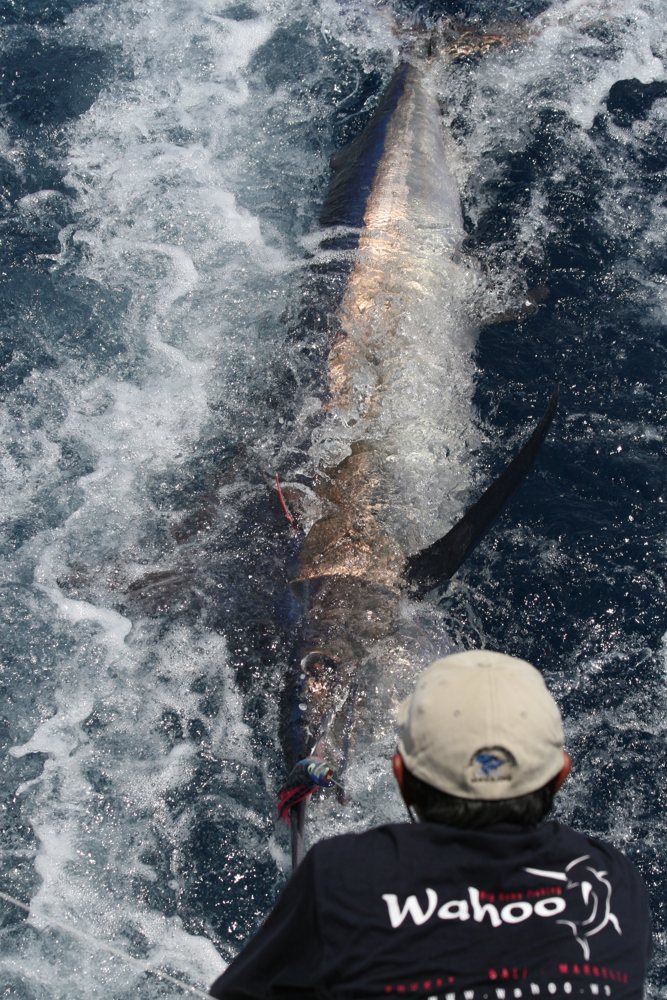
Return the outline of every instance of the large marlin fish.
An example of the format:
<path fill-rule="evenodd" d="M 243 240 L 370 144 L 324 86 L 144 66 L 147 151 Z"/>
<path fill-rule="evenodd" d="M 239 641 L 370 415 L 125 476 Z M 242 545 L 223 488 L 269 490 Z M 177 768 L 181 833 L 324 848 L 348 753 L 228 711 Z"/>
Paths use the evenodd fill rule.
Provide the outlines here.
<path fill-rule="evenodd" d="M 401 605 L 450 577 L 481 538 L 530 467 L 552 419 L 556 401 L 553 397 L 540 424 L 501 476 L 445 537 L 425 547 L 419 526 L 404 515 L 405 509 L 416 505 L 425 521 L 433 510 L 435 532 L 441 497 L 431 496 L 427 440 L 436 423 L 448 420 L 447 406 L 462 393 L 470 400 L 472 386 L 464 370 L 470 362 L 476 331 L 470 317 L 476 278 L 461 252 L 464 230 L 455 166 L 455 145 L 446 135 L 432 77 L 429 58 L 400 63 L 371 119 L 356 140 L 332 157 L 333 176 L 320 221 L 327 227 L 338 227 L 328 234 L 330 246 L 345 237 L 354 244 L 351 270 L 336 315 L 328 362 L 328 383 L 325 406 L 330 432 L 342 428 L 340 455 L 319 471 L 314 487 L 318 512 L 305 532 L 291 585 L 300 608 L 300 639 L 294 654 L 294 672 L 288 683 L 287 742 L 290 764 L 297 764 L 278 796 L 283 815 L 291 814 L 293 864 L 302 857 L 306 798 L 316 787 L 334 783 L 333 769 L 343 767 L 354 715 L 363 710 L 369 658 L 397 631 Z M 454 427 L 447 449 L 454 464 L 466 459 L 463 430 Z"/>

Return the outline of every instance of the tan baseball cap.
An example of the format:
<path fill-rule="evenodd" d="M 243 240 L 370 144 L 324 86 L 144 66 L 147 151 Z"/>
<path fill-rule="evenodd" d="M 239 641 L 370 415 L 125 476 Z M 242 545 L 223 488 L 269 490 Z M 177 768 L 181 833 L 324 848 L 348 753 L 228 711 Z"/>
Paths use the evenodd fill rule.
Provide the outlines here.
<path fill-rule="evenodd" d="M 464 799 L 497 800 L 518 797 L 541 788 L 557 775 L 563 767 L 563 730 L 559 709 L 538 670 L 526 661 L 486 649 L 457 653 L 437 660 L 419 676 L 414 693 L 399 706 L 399 751 L 409 772 L 442 791 Z"/>

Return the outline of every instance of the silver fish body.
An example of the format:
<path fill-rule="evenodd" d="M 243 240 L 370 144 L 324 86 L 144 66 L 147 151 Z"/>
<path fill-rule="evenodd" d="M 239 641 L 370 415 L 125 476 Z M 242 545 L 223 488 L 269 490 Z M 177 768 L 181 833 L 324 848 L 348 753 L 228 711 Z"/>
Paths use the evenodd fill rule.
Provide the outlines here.
<path fill-rule="evenodd" d="M 351 689 L 363 693 L 368 677 L 359 675 L 371 653 L 400 632 L 405 589 L 402 575 L 408 553 L 423 544 L 418 525 L 430 504 L 428 476 L 436 473 L 430 447 L 435 422 L 441 422 L 448 392 L 470 408 L 474 331 L 466 299 L 475 278 L 459 251 L 465 234 L 455 171 L 456 147 L 446 134 L 429 66 L 404 63 L 396 69 L 375 114 L 362 134 L 332 160 L 334 174 L 323 212 L 324 221 L 357 230 L 353 264 L 335 319 L 335 336 L 329 352 L 324 430 L 343 427 L 340 460 L 320 468 L 314 487 L 319 514 L 306 532 L 292 585 L 299 596 L 303 612 L 299 659 L 319 650 L 335 668 L 323 682 L 321 669 L 301 671 L 298 697 L 305 752 L 311 752 L 326 728 L 329 741 L 339 753 L 351 726 L 351 710 L 341 711 Z M 464 369 L 464 386 L 443 388 Z M 433 381 L 427 385 L 420 359 L 427 358 Z M 438 323 L 433 329 L 433 313 L 437 305 Z M 429 392 L 436 402 L 428 413 Z"/>

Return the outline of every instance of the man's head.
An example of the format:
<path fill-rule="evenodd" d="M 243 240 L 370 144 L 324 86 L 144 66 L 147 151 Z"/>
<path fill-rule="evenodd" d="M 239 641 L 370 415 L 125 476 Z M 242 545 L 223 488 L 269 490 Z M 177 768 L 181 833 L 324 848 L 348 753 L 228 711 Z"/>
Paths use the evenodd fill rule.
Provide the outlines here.
<path fill-rule="evenodd" d="M 569 773 L 570 760 L 563 750 L 563 730 L 559 711 L 539 672 L 525 661 L 486 650 L 461 652 L 436 661 L 420 675 L 415 691 L 399 708 L 399 749 L 394 761 L 394 772 L 408 805 L 414 804 L 422 817 L 451 821 L 450 813 L 461 817 L 460 825 L 479 825 L 506 820 L 536 822 L 548 811 L 554 793 Z M 432 807 L 454 800 L 454 809 Z"/>

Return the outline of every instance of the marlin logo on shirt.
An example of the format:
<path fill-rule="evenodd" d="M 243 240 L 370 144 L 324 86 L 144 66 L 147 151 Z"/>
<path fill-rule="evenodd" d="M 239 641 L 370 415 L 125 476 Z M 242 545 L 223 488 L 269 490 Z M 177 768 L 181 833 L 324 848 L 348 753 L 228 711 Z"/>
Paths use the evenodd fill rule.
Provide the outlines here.
<path fill-rule="evenodd" d="M 606 873 L 591 866 L 589 856 L 583 856 L 574 860 L 562 871 L 553 871 L 530 868 L 524 868 L 526 872 L 555 880 L 564 884 L 566 893 L 578 896 L 587 911 L 585 919 L 578 921 L 562 919 L 557 922 L 570 927 L 574 936 L 581 947 L 586 961 L 590 958 L 591 951 L 588 939 L 597 934 L 609 925 L 622 937 L 622 931 L 618 919 L 611 909 L 612 888 Z"/>

